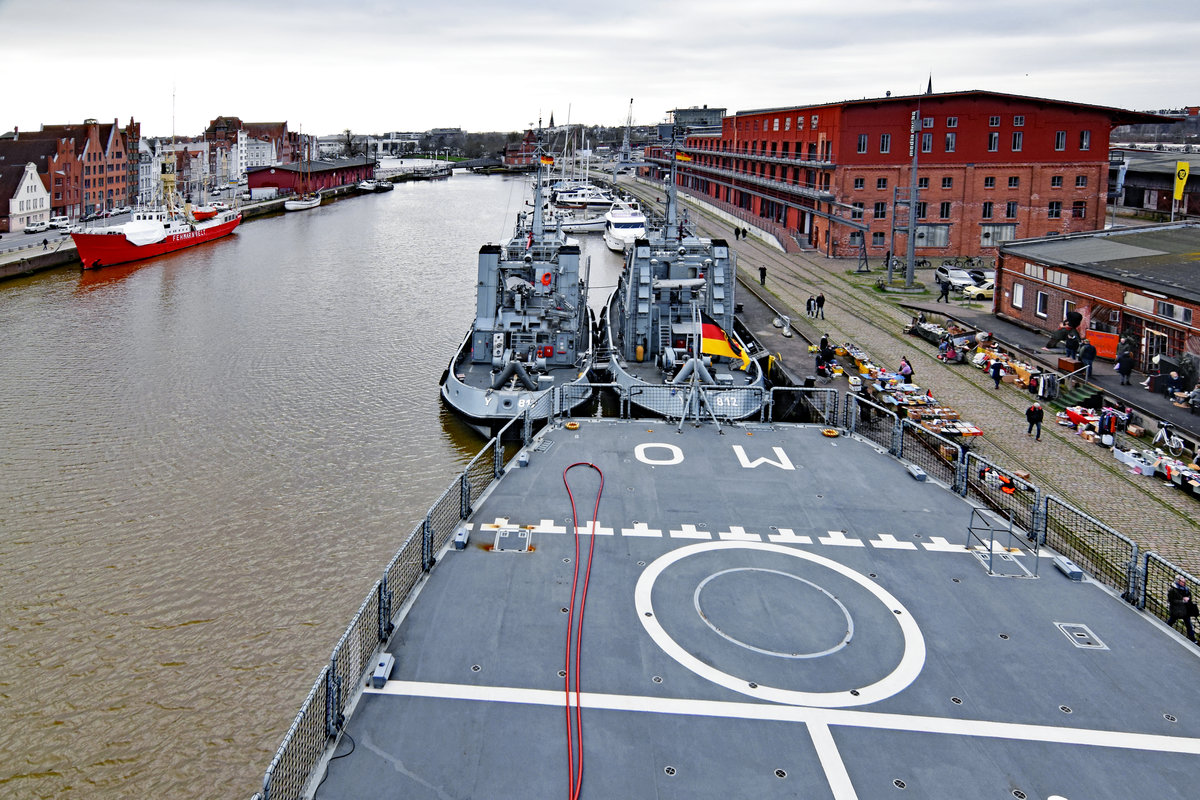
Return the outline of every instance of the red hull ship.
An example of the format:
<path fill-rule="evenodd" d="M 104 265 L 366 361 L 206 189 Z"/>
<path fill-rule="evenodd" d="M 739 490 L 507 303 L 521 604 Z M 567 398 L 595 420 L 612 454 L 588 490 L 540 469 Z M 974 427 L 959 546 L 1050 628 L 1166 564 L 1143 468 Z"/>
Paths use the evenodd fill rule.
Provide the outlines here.
<path fill-rule="evenodd" d="M 232 232 L 242 221 L 240 210 L 224 211 L 211 219 L 200 222 L 191 222 L 179 215 L 162 210 L 141 210 L 134 212 L 133 219 L 123 225 L 71 233 L 84 269 L 92 269 L 151 258 L 218 239 Z"/>

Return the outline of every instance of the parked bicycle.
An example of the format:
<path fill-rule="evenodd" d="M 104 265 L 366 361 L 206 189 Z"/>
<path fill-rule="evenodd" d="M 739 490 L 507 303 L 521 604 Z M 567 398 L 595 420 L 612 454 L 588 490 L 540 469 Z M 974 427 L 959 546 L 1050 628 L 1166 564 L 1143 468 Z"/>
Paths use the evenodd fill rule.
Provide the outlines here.
<path fill-rule="evenodd" d="M 1161 452 L 1159 445 L 1163 446 L 1175 457 L 1179 457 L 1182 453 L 1184 449 L 1184 440 L 1174 432 L 1172 424 L 1163 420 L 1151 444 Z"/>

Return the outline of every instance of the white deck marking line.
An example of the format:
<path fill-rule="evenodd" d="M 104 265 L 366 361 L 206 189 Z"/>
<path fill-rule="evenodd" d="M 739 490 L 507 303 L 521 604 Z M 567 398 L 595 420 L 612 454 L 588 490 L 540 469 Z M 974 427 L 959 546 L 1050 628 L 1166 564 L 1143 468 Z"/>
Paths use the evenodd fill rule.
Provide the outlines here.
<path fill-rule="evenodd" d="M 793 530 L 789 528 L 779 528 L 779 534 L 769 534 L 768 538 L 771 542 L 779 544 L 812 544 L 812 539 L 808 536 L 795 534 Z"/>
<path fill-rule="evenodd" d="M 554 524 L 554 520 L 550 519 L 542 519 L 538 525 L 533 528 L 534 532 L 541 533 L 552 533 L 565 534 L 567 530 L 565 526 L 558 526 Z"/>
<path fill-rule="evenodd" d="M 589 520 L 585 527 L 576 527 L 577 535 L 587 535 L 591 534 L 598 535 L 613 535 L 613 529 L 609 527 L 604 527 L 594 520 Z"/>
<path fill-rule="evenodd" d="M 896 549 L 917 550 L 917 545 L 912 542 L 904 542 L 897 540 L 894 535 L 885 533 L 880 533 L 877 540 L 868 540 L 873 547 L 884 549 Z"/>
<path fill-rule="evenodd" d="M 810 721 L 807 725 L 814 748 L 825 774 L 827 782 L 836 800 L 857 800 L 857 795 L 831 733 L 827 724 Z"/>
<path fill-rule="evenodd" d="M 669 530 L 671 538 L 703 539 L 707 540 L 712 538 L 708 531 L 699 531 L 694 525 L 688 524 L 682 524 L 680 530 Z"/>
<path fill-rule="evenodd" d="M 747 533 L 742 526 L 730 526 L 729 531 L 718 532 L 719 538 L 723 540 L 740 541 L 751 541 L 762 542 L 761 534 L 753 533 Z"/>
<path fill-rule="evenodd" d="M 663 532 L 659 529 L 650 529 L 647 524 L 642 522 L 636 522 L 633 528 L 622 528 L 620 533 L 624 536 L 655 537 L 661 537 Z"/>
<path fill-rule="evenodd" d="M 843 531 L 837 530 L 832 530 L 827 532 L 828 536 L 817 538 L 822 545 L 852 547 L 864 547 L 865 545 L 860 539 L 847 537 Z"/>
<path fill-rule="evenodd" d="M 958 552 L 963 553 L 970 552 L 965 545 L 952 544 L 943 537 L 935 536 L 931 536 L 929 543 L 923 543 L 922 546 L 925 550 L 944 552 Z"/>
<path fill-rule="evenodd" d="M 582 696 L 582 707 L 597 710 L 629 711 L 765 721 L 813 723 L 839 727 L 851 727 L 907 733 L 933 733 L 962 736 L 1183 754 L 1200 756 L 1200 738 L 1179 737 L 1129 732 L 981 720 L 884 713 L 842 708 L 823 708 L 762 703 L 649 697 L 584 692 Z M 549 690 L 402 681 L 388 681 L 383 689 L 365 688 L 364 693 L 471 701 L 498 702 L 563 707 L 564 695 L 561 689 Z"/>

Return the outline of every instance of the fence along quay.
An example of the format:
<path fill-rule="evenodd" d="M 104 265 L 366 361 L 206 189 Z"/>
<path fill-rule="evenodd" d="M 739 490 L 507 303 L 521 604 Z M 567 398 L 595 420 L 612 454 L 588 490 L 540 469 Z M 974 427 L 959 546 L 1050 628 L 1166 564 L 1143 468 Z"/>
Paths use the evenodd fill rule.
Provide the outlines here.
<path fill-rule="evenodd" d="M 1047 493 L 1015 473 L 909 421 L 855 393 L 829 388 L 777 387 L 766 391 L 759 418 L 732 424 L 716 418 L 665 420 L 673 431 L 688 425 L 754 435 L 775 425 L 812 427 L 868 444 L 905 464 L 914 476 L 927 477 L 974 505 L 970 525 L 963 528 L 963 542 L 975 544 L 992 575 L 995 554 L 1004 552 L 1015 533 L 1029 549 L 1036 567 L 1022 576 L 1035 578 L 1040 547 L 1053 548 L 1055 564 L 1065 573 L 1075 566 L 1135 608 L 1163 620 L 1167 619 L 1166 593 L 1176 573 L 1197 580 L 1153 552 L 1141 552 L 1135 543 L 1096 518 Z M 615 418 L 631 420 L 633 405 L 624 391 L 613 383 L 558 388 L 537 401 L 545 407 L 526 409 L 488 441 L 427 511 L 373 585 L 323 667 L 263 776 L 262 787 L 251 800 L 286 800 L 312 796 L 323 777 L 347 721 L 379 657 L 410 604 L 437 564 L 438 556 L 462 530 L 463 524 L 523 453 L 539 439 L 537 416 L 549 415 L 548 429 L 559 429 L 589 415 L 604 421 L 600 410 L 585 411 L 562 392 L 616 391 Z M 716 389 L 702 388 L 700 407 L 716 408 Z"/>

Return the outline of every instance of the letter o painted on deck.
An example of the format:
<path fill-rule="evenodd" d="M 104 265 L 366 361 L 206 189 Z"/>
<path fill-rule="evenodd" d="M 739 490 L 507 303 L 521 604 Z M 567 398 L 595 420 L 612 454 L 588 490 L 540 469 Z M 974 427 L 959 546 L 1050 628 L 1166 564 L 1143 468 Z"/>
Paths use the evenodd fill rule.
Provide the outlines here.
<path fill-rule="evenodd" d="M 635 457 L 640 461 L 646 464 L 655 466 L 664 465 L 673 465 L 681 463 L 685 459 L 681 449 L 675 445 L 664 443 L 644 443 L 635 446 Z M 660 448 L 665 449 L 671 454 L 669 459 L 652 459 L 647 454 L 647 450 L 652 448 Z"/>

